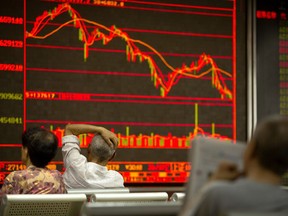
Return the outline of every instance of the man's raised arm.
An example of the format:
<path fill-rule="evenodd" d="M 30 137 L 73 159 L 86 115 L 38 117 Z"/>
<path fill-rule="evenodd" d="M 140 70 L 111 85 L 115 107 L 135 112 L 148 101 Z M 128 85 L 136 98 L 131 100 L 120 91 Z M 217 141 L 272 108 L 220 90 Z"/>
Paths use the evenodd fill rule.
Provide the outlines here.
<path fill-rule="evenodd" d="M 86 124 L 67 124 L 65 128 L 64 136 L 65 135 L 76 135 L 87 133 L 96 133 L 100 134 L 107 143 L 111 146 L 115 146 L 116 149 L 118 145 L 118 139 L 116 135 L 112 132 L 103 127 L 99 126 L 92 125 Z"/>

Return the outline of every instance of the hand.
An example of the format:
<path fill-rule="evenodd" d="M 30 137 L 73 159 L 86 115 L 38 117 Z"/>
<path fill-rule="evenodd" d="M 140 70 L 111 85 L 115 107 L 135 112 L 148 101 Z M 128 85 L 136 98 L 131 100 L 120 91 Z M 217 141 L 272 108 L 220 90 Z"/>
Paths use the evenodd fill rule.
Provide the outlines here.
<path fill-rule="evenodd" d="M 99 133 L 107 143 L 111 146 L 116 149 L 118 146 L 118 139 L 116 135 L 112 132 L 103 127 L 102 127 Z"/>
<path fill-rule="evenodd" d="M 237 169 L 237 165 L 233 163 L 226 161 L 222 161 L 224 162 L 220 162 L 216 170 L 212 175 L 210 178 L 210 180 L 234 180 L 238 178 L 242 173 Z"/>

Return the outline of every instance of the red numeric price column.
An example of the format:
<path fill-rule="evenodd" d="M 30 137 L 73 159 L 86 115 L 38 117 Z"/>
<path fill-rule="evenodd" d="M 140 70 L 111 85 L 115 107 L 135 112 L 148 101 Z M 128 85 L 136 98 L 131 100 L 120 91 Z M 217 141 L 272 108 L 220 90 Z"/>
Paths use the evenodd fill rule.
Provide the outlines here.
<path fill-rule="evenodd" d="M 23 87 L 24 83 L 23 79 L 24 65 L 24 10 L 23 12 L 24 1 L 14 0 L 9 1 L 5 1 L 5 8 L 10 8 L 11 10 L 3 9 L 1 5 L 0 14 L 0 60 L 0 129 L 1 133 L 0 142 L 0 155 L 1 161 L 10 161 L 14 154 L 21 160 L 19 148 L 14 148 L 20 146 L 21 140 L 20 140 L 24 122 L 23 113 Z M 12 170 L 5 170 L 2 163 L 0 163 L 0 184 L 2 184 L 4 179 Z M 11 154 L 7 154 L 7 152 L 11 152 Z"/>

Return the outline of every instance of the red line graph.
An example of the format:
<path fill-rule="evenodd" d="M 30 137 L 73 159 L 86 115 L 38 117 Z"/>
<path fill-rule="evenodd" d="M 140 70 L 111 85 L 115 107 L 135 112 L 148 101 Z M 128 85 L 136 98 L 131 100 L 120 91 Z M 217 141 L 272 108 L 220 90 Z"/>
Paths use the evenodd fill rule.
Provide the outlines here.
<path fill-rule="evenodd" d="M 147 77 L 151 76 L 149 74 L 145 74 L 132 72 L 128 72 L 112 71 L 97 71 L 79 70 L 63 69 L 59 69 L 41 68 L 27 68 L 27 71 L 45 72 L 50 73 L 67 73 L 86 74 L 94 74 L 108 75 L 123 76 L 142 77 Z M 211 77 L 205 76 L 207 77 L 201 77 L 197 79 L 207 80 L 211 80 Z M 233 80 L 230 78 L 223 78 L 223 80 Z M 187 77 L 182 77 L 182 79 L 190 79 Z M 224 98 L 220 100 L 228 100 L 232 101 L 230 99 L 226 99 Z M 164 76 L 167 77 L 167 75 Z"/>
<path fill-rule="evenodd" d="M 26 38 L 44 39 L 52 35 L 69 24 L 74 23 L 74 27 L 79 29 L 79 38 L 84 44 L 84 60 L 87 60 L 89 53 L 89 49 L 95 42 L 102 41 L 103 45 L 106 45 L 115 38 L 122 38 L 126 43 L 126 51 L 127 61 L 131 62 L 135 62 L 138 60 L 141 62 L 146 61 L 149 66 L 151 78 L 155 87 L 160 89 L 160 93 L 162 97 L 165 97 L 178 82 L 183 77 L 187 77 L 193 79 L 197 79 L 211 74 L 211 78 L 212 86 L 217 89 L 222 99 L 229 98 L 227 99 L 232 99 L 232 93 L 226 85 L 223 74 L 224 76 L 231 77 L 229 73 L 219 68 L 214 60 L 208 55 L 204 53 L 199 57 L 198 61 L 193 62 L 188 66 L 184 64 L 180 68 L 175 68 L 169 64 L 163 56 L 153 47 L 143 41 L 131 38 L 128 34 L 120 29 L 113 26 L 109 28 L 99 23 L 82 18 L 77 11 L 72 8 L 69 4 L 60 4 L 50 12 L 45 11 L 41 16 L 37 17 L 31 32 L 26 32 Z M 69 13 L 71 19 L 49 33 L 41 36 L 41 32 L 49 22 L 65 13 Z M 167 78 L 166 79 L 164 73 L 156 63 L 155 58 L 150 55 L 146 54 L 140 50 L 139 45 L 142 45 L 150 50 L 159 58 L 169 71 Z M 86 23 L 96 26 L 92 32 L 88 32 Z M 101 31 L 109 31 L 107 35 Z"/>
<path fill-rule="evenodd" d="M 228 39 L 232 39 L 232 35 L 214 34 L 201 33 L 189 32 L 184 32 L 168 31 L 149 29 L 145 29 L 127 28 L 122 28 L 122 31 L 129 32 L 137 32 L 153 34 L 173 35 L 182 36 L 202 37 L 213 38 L 219 38 Z M 61 23 L 48 23 L 45 25 L 50 26 L 60 26 L 63 24 Z M 86 27 L 87 29 L 92 28 L 96 28 L 94 27 L 96 26 L 87 24 Z M 74 25 L 72 24 L 67 24 L 66 27 L 74 27 Z M 25 23 L 30 24 L 34 24 L 34 22 L 32 21 L 28 21 Z"/>
<path fill-rule="evenodd" d="M 55 49 L 74 50 L 83 50 L 85 49 L 81 47 L 63 46 L 48 45 L 32 44 L 28 44 L 25 46 L 30 47 L 38 48 Z M 161 52 L 161 55 L 164 56 L 168 56 L 187 57 L 197 57 L 201 56 L 199 54 L 187 53 L 173 53 Z M 102 52 L 115 53 L 125 53 L 125 51 L 124 50 L 116 49 L 106 49 L 94 48 L 90 47 L 89 50 L 90 51 Z M 229 56 L 210 56 L 211 58 L 216 59 L 226 59 L 231 60 L 232 58 L 232 56 L 227 55 Z M 151 52 L 143 52 L 144 54 L 149 55 L 155 55 L 155 53 Z"/>

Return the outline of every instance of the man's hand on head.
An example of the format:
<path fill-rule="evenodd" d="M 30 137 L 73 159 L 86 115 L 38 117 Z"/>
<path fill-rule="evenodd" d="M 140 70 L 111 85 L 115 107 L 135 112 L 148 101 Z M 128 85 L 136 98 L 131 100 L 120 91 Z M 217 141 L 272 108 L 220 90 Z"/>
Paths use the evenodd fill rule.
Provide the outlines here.
<path fill-rule="evenodd" d="M 75 135 L 77 136 L 81 134 L 88 133 L 96 133 L 101 135 L 106 142 L 108 144 L 115 149 L 118 147 L 118 140 L 117 135 L 105 128 L 104 127 L 86 124 L 67 124 L 65 128 L 64 136 L 65 135 Z"/>
<path fill-rule="evenodd" d="M 111 146 L 116 149 L 118 146 L 118 139 L 115 133 L 111 132 L 111 131 L 106 129 L 106 128 L 101 127 L 101 131 L 100 129 L 99 133 L 107 143 Z"/>

